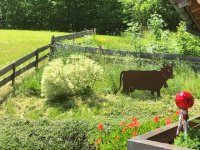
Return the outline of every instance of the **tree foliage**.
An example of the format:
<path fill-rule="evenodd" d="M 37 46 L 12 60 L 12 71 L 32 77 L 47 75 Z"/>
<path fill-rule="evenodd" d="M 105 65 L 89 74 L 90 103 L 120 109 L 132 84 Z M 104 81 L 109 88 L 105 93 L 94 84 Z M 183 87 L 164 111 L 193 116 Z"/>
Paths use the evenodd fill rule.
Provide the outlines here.
<path fill-rule="evenodd" d="M 178 24 L 180 20 L 180 18 L 176 11 L 173 7 L 170 1 L 162 0 L 119 0 L 123 5 L 124 11 L 123 11 L 126 17 L 125 20 L 126 23 L 135 22 L 137 22 L 143 26 L 147 26 L 148 19 L 151 18 L 151 15 L 156 13 L 157 14 L 161 15 L 166 23 L 167 23 L 167 28 L 172 29 L 176 29 L 176 27 Z"/>
<path fill-rule="evenodd" d="M 177 14 L 172 6 L 169 1 L 159 0 L 94 0 L 53 0 L 1 0 L 0 7 L 0 27 L 3 28 L 21 29 L 42 30 L 74 31 L 79 31 L 85 29 L 96 28 L 99 33 L 117 34 L 126 29 L 128 23 L 137 22 L 141 25 L 146 26 L 151 14 L 155 13 L 159 14 L 163 16 L 165 22 L 168 22 L 168 28 L 172 29 L 179 23 L 179 19 Z"/>

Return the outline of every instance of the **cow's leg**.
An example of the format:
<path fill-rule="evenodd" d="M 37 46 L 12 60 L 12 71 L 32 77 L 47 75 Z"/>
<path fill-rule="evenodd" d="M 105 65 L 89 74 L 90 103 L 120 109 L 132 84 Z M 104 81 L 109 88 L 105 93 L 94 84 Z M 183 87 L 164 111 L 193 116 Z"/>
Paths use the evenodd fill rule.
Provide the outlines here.
<path fill-rule="evenodd" d="M 122 92 L 126 94 L 128 94 L 130 91 L 130 86 L 127 84 L 123 84 L 123 87 Z"/>
<path fill-rule="evenodd" d="M 135 90 L 135 88 L 134 87 L 130 87 L 129 90 L 129 92 L 134 92 Z"/>
<path fill-rule="evenodd" d="M 157 90 L 157 97 L 160 97 L 160 90 L 161 89 Z"/>
<path fill-rule="evenodd" d="M 129 93 L 129 88 L 123 87 L 122 92 L 122 93 L 127 94 Z"/>
<path fill-rule="evenodd" d="M 151 94 L 153 97 L 154 94 L 154 90 L 151 90 Z"/>
<path fill-rule="evenodd" d="M 164 82 L 164 88 L 168 88 L 168 86 L 166 82 Z"/>

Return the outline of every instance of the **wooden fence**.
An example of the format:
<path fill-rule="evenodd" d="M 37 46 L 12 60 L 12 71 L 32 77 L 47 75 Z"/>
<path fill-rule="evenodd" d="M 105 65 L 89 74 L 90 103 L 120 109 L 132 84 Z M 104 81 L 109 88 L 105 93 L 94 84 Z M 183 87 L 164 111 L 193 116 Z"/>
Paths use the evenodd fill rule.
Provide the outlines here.
<path fill-rule="evenodd" d="M 63 40 L 74 40 L 74 39 L 82 37 L 86 35 L 91 35 L 96 34 L 96 30 L 94 28 L 93 30 L 89 30 L 81 32 L 79 32 L 67 35 L 61 36 L 56 37 L 52 36 L 51 41 L 51 43 L 40 48 L 39 48 L 25 56 L 10 64 L 4 68 L 0 70 L 0 77 L 5 76 L 1 81 L 0 79 L 0 87 L 4 86 L 6 84 L 11 81 L 13 86 L 15 82 L 15 78 L 28 70 L 35 67 L 36 68 L 38 68 L 38 64 L 50 55 L 54 50 L 54 46 L 56 42 L 60 42 Z M 18 67 L 26 63 L 28 62 L 26 61 L 31 61 L 35 56 L 35 60 L 30 63 L 29 63 L 22 68 L 20 69 L 18 69 Z M 50 53 L 49 51 L 44 55 L 40 57 L 40 53 L 45 51 L 49 49 L 50 47 Z M 8 73 L 11 72 L 11 74 Z M 8 74 L 10 75 L 7 75 Z"/>
<path fill-rule="evenodd" d="M 76 49 L 79 51 L 87 53 L 99 53 L 105 55 L 113 55 L 128 56 L 132 56 L 140 58 L 153 59 L 158 59 L 175 60 L 181 60 L 190 62 L 194 65 L 192 66 L 194 70 L 200 70 L 200 57 L 196 56 L 191 56 L 179 54 L 160 53 L 150 53 L 138 52 L 124 51 L 120 51 L 108 49 L 97 48 L 91 47 L 86 47 L 73 45 L 63 44 L 58 42 L 54 45 L 58 48 L 69 50 L 72 49 Z"/>

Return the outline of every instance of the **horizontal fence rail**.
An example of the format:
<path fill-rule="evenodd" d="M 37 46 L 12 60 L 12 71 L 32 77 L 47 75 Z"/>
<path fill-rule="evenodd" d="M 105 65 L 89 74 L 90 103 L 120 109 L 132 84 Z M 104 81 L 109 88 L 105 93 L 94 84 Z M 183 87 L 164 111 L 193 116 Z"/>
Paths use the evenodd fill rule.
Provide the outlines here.
<path fill-rule="evenodd" d="M 10 64 L 4 68 L 0 70 L 0 77 L 2 76 L 6 76 L 1 80 L 0 81 L 0 88 L 9 82 L 12 81 L 12 85 L 14 85 L 16 76 L 19 76 L 28 70 L 34 67 L 37 68 L 39 63 L 45 59 L 49 57 L 50 53 L 52 53 L 54 50 L 55 42 L 59 42 L 63 40 L 70 40 L 78 38 L 83 37 L 86 35 L 95 35 L 96 33 L 96 29 L 91 29 L 93 30 L 89 30 L 81 32 L 77 32 L 72 34 L 61 36 L 56 37 L 52 36 L 51 43 L 42 47 L 38 48 L 34 51 L 25 56 Z M 17 70 L 17 67 L 32 59 L 35 58 L 35 60 L 26 65 L 22 68 Z M 40 53 L 45 51 L 50 48 L 50 52 L 40 57 L 39 56 Z M 8 73 L 11 72 L 11 74 Z M 5 75 L 8 74 L 10 75 Z"/>
<path fill-rule="evenodd" d="M 72 34 L 62 36 L 54 37 L 55 42 L 59 42 L 63 40 L 70 40 L 83 37 L 86 35 L 92 35 L 96 34 L 96 30 L 94 28 L 93 30 L 89 30 L 80 32 L 76 32 Z"/>
<path fill-rule="evenodd" d="M 48 57 L 49 53 L 48 53 L 43 56 L 39 58 L 39 53 L 40 53 L 48 49 L 49 47 L 50 49 L 50 44 L 48 45 L 46 45 L 40 48 L 39 48 L 36 50 L 21 58 L 11 64 L 0 70 L 0 76 L 2 76 L 11 71 L 12 71 L 12 73 L 0 81 L 0 87 L 4 86 L 6 84 L 10 81 L 12 81 L 13 86 L 14 85 L 15 79 L 18 76 L 30 69 L 34 67 L 36 68 L 38 67 L 38 63 L 42 61 L 43 60 Z M 35 61 L 32 62 L 28 64 L 22 68 L 18 70 L 17 71 L 17 67 L 23 64 L 29 60 L 30 60 L 35 57 Z"/>
<path fill-rule="evenodd" d="M 87 47 L 72 45 L 64 44 L 60 43 L 56 43 L 55 46 L 58 48 L 70 50 L 71 49 L 77 49 L 77 51 L 79 51 L 87 53 L 99 53 L 105 55 L 113 55 L 128 56 L 132 56 L 141 58 L 152 59 L 158 59 L 175 60 L 179 60 L 188 61 L 192 63 L 193 63 L 193 69 L 198 70 L 200 70 L 200 57 L 194 56 L 190 56 L 179 54 L 175 54 L 157 53 L 150 53 L 138 52 L 124 51 L 120 51 L 108 49 L 97 48 L 91 47 Z"/>

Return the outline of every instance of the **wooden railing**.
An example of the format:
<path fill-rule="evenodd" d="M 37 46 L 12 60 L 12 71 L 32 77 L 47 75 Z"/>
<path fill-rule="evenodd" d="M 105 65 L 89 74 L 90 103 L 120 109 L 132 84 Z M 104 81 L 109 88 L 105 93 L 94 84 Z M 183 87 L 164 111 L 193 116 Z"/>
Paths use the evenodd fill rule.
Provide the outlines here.
<path fill-rule="evenodd" d="M 63 40 L 74 40 L 74 39 L 82 37 L 86 35 L 91 35 L 96 34 L 96 30 L 94 29 L 90 30 L 84 31 L 83 32 L 79 32 L 67 35 L 61 36 L 56 37 L 52 36 L 51 41 L 51 43 L 40 48 L 39 48 L 25 56 L 10 64 L 4 68 L 0 70 L 0 77 L 4 77 L 2 78 L 4 79 L 0 80 L 0 87 L 4 86 L 6 84 L 11 81 L 12 81 L 12 86 L 13 84 L 14 86 L 16 77 L 22 74 L 33 67 L 38 68 L 38 64 L 46 58 L 48 58 L 49 57 L 51 53 L 53 53 L 55 49 L 54 48 L 55 42 L 59 42 Z M 46 52 L 46 54 L 40 57 L 40 53 L 45 51 L 49 49 L 50 47 L 50 51 Z M 24 66 L 20 69 L 19 68 L 18 70 L 19 66 L 26 64 L 24 63 L 28 63 L 28 64 Z M 34 57 L 35 57 L 35 60 L 29 63 Z M 10 74 L 8 73 L 11 72 Z"/>
<path fill-rule="evenodd" d="M 39 57 L 39 54 L 44 51 L 48 49 L 49 47 L 50 49 L 50 45 L 46 45 L 46 46 L 41 47 L 27 55 L 23 57 L 12 63 L 4 68 L 0 70 L 0 76 L 2 76 L 11 71 L 12 71 L 12 74 L 11 74 L 7 76 L 2 80 L 0 82 L 0 87 L 1 87 L 10 81 L 12 81 L 12 85 L 14 85 L 15 81 L 15 78 L 23 73 L 28 70 L 34 67 L 37 68 L 39 63 L 40 62 L 46 58 L 48 57 L 49 53 L 48 53 L 41 57 Z M 17 67 L 23 64 L 33 58 L 34 56 L 35 58 L 35 60 L 27 65 L 26 65 L 22 68 L 18 70 L 17 71 Z"/>
<path fill-rule="evenodd" d="M 67 50 L 76 49 L 80 51 L 80 52 L 91 53 L 99 53 L 105 55 L 112 55 L 129 56 L 133 56 L 139 58 L 154 59 L 158 59 L 158 60 L 162 59 L 171 60 L 180 60 L 187 61 L 192 63 L 192 68 L 195 70 L 200 70 L 200 57 L 196 56 L 191 56 L 179 54 L 161 53 L 149 53 L 141 52 L 123 51 L 108 49 L 102 49 L 101 47 L 97 48 L 93 47 L 88 47 L 73 45 L 65 44 L 57 42 L 56 44 L 55 42 L 56 47 L 59 48 Z"/>

